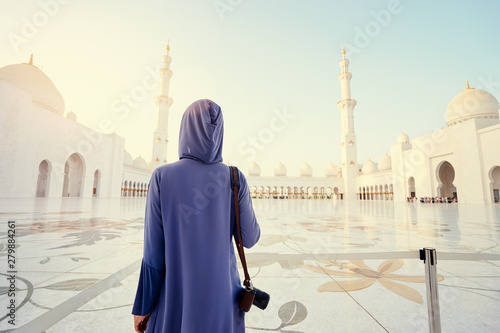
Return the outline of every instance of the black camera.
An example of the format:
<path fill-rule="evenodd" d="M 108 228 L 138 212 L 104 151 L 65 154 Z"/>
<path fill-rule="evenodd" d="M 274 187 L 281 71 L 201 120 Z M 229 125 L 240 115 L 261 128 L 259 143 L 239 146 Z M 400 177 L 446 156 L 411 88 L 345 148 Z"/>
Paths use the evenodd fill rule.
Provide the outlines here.
<path fill-rule="evenodd" d="M 270 295 L 263 291 L 256 288 L 254 288 L 255 294 L 254 300 L 253 301 L 253 305 L 254 305 L 263 310 L 266 309 L 270 299 Z"/>
<path fill-rule="evenodd" d="M 252 304 L 263 310 L 267 307 L 270 298 L 269 294 L 266 293 L 252 286 L 251 288 L 245 288 L 241 291 L 239 301 L 239 308 L 247 313 L 250 309 Z"/>

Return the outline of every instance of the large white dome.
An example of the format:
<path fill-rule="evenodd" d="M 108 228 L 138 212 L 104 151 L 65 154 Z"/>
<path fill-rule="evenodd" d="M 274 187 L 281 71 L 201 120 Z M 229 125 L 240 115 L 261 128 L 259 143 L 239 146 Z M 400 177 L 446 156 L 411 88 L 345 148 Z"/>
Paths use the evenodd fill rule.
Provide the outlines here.
<path fill-rule="evenodd" d="M 365 174 L 376 172 L 379 170 L 377 170 L 377 166 L 370 158 L 368 161 L 363 164 L 362 169 L 362 173 Z"/>
<path fill-rule="evenodd" d="M 383 171 L 391 170 L 392 168 L 392 161 L 390 156 L 386 153 L 386 155 L 381 158 L 378 163 L 378 170 Z"/>
<path fill-rule="evenodd" d="M 325 176 L 328 177 L 337 177 L 338 175 L 338 169 L 334 164 L 330 162 L 330 163 L 325 170 Z"/>
<path fill-rule="evenodd" d="M 248 170 L 249 176 L 260 176 L 261 170 L 260 166 L 254 161 L 253 162 L 249 167 Z"/>
<path fill-rule="evenodd" d="M 303 177 L 312 177 L 313 173 L 313 170 L 311 166 L 306 162 L 305 162 L 300 169 L 300 176 Z"/>
<path fill-rule="evenodd" d="M 287 173 L 287 170 L 285 166 L 280 162 L 275 166 L 274 171 L 274 175 L 280 177 L 285 177 Z"/>
<path fill-rule="evenodd" d="M 145 160 L 140 156 L 133 160 L 133 167 L 138 168 L 136 169 L 146 170 L 147 168 L 147 164 Z"/>
<path fill-rule="evenodd" d="M 446 123 L 448 127 L 471 119 L 478 118 L 492 119 L 492 124 L 499 124 L 499 103 L 495 97 L 489 93 L 480 89 L 470 88 L 468 87 L 456 96 L 455 96 L 449 104 L 446 111 Z"/>
<path fill-rule="evenodd" d="M 54 112 L 62 116 L 64 115 L 65 104 L 62 96 L 49 77 L 34 65 L 22 63 L 10 65 L 0 68 L 0 80 L 3 80 L 31 94 L 33 103 L 35 103 L 50 111 Z"/>

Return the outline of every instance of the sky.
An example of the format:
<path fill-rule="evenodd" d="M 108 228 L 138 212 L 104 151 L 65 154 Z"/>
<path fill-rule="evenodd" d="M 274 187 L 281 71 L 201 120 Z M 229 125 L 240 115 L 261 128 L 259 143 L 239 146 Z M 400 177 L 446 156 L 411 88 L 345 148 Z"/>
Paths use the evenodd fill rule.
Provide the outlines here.
<path fill-rule="evenodd" d="M 103 120 L 111 122 L 113 131 L 126 139 L 125 148 L 134 157 L 141 156 L 150 161 L 157 114 L 154 98 L 159 93 L 158 70 L 166 44 L 170 41 L 171 68 L 170 95 L 174 102 L 170 108 L 168 162 L 177 160 L 178 131 L 182 114 L 191 103 L 200 98 L 210 98 L 222 107 L 225 125 L 223 158 L 246 171 L 254 159 L 260 166 L 263 176 L 272 176 L 275 165 L 281 161 L 287 168 L 289 176 L 298 176 L 300 168 L 306 161 L 313 167 L 313 176 L 322 176 L 329 162 L 340 165 L 340 113 L 336 105 L 340 99 L 339 64 L 343 42 L 350 62 L 352 96 L 357 102 L 354 114 L 359 164 L 371 159 L 376 162 L 388 152 L 402 131 L 414 138 L 446 126 L 445 114 L 448 103 L 465 88 L 467 79 L 472 87 L 484 89 L 500 100 L 500 45 L 498 41 L 500 1 L 444 1 L 392 0 L 388 1 L 202 0 L 99 1 L 95 0 L 2 0 L 0 4 L 0 67 L 29 61 L 30 54 L 34 53 L 34 63 L 48 75 L 65 98 L 66 112 L 73 111 L 81 124 L 98 130 Z M 126 107 L 127 113 L 116 113 L 118 107 Z"/>

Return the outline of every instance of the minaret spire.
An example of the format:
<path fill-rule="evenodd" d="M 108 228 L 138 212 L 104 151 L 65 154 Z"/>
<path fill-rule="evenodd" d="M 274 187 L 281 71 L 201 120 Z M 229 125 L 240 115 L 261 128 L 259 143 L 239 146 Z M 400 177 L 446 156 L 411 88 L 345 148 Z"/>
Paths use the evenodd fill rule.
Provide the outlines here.
<path fill-rule="evenodd" d="M 169 41 L 166 47 L 166 54 L 162 56 L 163 64 L 159 71 L 161 80 L 160 89 L 160 94 L 154 98 L 157 106 L 157 127 L 153 136 L 153 147 L 151 167 L 151 172 L 158 167 L 167 163 L 168 133 L 168 123 L 169 109 L 173 102 L 173 101 L 169 96 L 169 91 L 170 79 L 172 76 L 172 72 L 170 69 L 170 64 L 172 60 L 169 54 L 170 50 Z"/>
<path fill-rule="evenodd" d="M 338 77 L 341 85 L 341 100 L 337 104 L 341 114 L 341 139 L 342 161 L 342 175 L 344 179 L 345 189 L 345 199 L 350 200 L 356 200 L 356 188 L 355 177 L 358 175 L 357 160 L 356 135 L 354 129 L 354 120 L 353 111 L 357 103 L 355 100 L 351 99 L 350 81 L 353 75 L 348 71 L 349 61 L 346 57 L 346 52 L 343 44 L 341 55 L 342 53 L 342 58 L 339 63 L 341 71 Z"/>

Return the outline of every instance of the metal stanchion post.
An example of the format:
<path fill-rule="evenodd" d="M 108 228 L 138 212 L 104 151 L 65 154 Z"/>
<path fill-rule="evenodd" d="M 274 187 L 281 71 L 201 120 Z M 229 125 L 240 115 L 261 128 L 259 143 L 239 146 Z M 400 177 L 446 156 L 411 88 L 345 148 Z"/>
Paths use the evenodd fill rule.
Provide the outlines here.
<path fill-rule="evenodd" d="M 426 283 L 427 299 L 428 309 L 429 327 L 431 333 L 441 333 L 440 314 L 438 294 L 437 273 L 436 267 L 437 263 L 437 256 L 435 248 L 425 248 L 420 251 L 420 259 L 424 260 L 425 266 Z"/>

